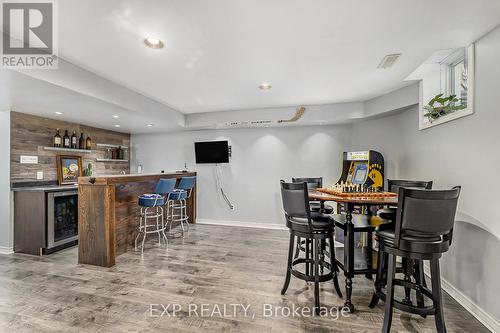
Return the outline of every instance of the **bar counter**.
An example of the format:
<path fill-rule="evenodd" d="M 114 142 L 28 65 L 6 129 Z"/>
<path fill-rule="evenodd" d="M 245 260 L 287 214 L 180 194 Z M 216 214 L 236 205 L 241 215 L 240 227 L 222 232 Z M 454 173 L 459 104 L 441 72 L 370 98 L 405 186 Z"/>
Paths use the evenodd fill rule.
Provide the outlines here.
<path fill-rule="evenodd" d="M 115 175 L 88 177 L 79 177 L 78 182 L 78 198 L 79 202 L 78 225 L 79 240 L 78 251 L 78 263 L 109 267 L 115 265 L 115 257 L 127 251 L 133 250 L 139 218 L 138 196 L 145 193 L 152 193 L 159 179 L 164 178 L 180 178 L 190 176 L 196 176 L 196 172 L 176 172 L 172 173 L 148 174 Z M 191 224 L 196 222 L 196 183 L 191 196 L 187 203 L 187 211 Z"/>

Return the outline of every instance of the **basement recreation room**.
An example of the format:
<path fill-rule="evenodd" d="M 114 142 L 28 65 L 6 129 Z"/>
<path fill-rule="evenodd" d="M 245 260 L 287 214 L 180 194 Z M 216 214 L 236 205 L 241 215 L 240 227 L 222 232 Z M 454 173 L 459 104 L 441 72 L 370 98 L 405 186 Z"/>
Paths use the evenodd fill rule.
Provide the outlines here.
<path fill-rule="evenodd" d="M 497 216 L 500 199 L 498 109 L 500 90 L 500 2 L 495 0 L 442 0 L 438 1 L 284 0 L 148 0 L 0 0 L 0 332 L 271 332 L 412 332 L 500 332 L 500 223 Z"/>

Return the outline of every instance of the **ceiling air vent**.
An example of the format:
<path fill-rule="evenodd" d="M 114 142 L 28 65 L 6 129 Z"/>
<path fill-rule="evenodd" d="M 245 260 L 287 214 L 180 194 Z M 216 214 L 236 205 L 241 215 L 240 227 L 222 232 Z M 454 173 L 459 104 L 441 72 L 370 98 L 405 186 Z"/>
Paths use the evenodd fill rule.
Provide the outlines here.
<path fill-rule="evenodd" d="M 378 66 L 378 68 L 382 68 L 384 69 L 392 67 L 399 58 L 400 58 L 401 54 L 400 53 L 398 54 L 390 54 L 385 56 L 382 60 Z"/>

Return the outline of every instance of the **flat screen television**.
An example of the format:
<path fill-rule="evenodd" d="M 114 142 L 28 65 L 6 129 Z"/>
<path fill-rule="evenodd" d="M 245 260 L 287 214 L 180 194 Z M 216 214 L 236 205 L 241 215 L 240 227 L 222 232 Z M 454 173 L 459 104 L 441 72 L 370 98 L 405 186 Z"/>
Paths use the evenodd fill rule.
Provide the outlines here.
<path fill-rule="evenodd" d="M 222 163 L 229 163 L 229 150 L 228 141 L 210 141 L 208 142 L 195 142 L 195 156 L 197 164 Z"/>

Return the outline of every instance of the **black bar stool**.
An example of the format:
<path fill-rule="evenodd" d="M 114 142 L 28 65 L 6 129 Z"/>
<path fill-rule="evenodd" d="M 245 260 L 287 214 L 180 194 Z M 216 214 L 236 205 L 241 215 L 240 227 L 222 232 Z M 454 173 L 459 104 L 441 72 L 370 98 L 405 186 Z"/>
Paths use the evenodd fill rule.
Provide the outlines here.
<path fill-rule="evenodd" d="M 450 190 L 427 190 L 411 189 L 400 187 L 398 193 L 398 205 L 394 229 L 381 228 L 376 231 L 376 236 L 379 243 L 380 260 L 378 267 L 374 294 L 369 307 L 374 307 L 380 299 L 385 300 L 385 312 L 382 332 L 390 332 L 393 307 L 406 312 L 421 315 L 434 315 L 437 332 L 441 333 L 446 332 L 445 322 L 443 314 L 439 260 L 444 252 L 447 252 L 451 243 L 457 204 L 460 192 L 460 187 L 455 187 Z M 419 271 L 415 273 L 415 282 L 395 278 L 397 256 L 418 262 Z M 410 304 L 394 300 L 394 286 L 402 286 L 416 291 L 417 305 Z M 423 260 L 430 260 L 432 291 L 423 284 Z M 432 300 L 432 306 L 425 306 L 423 296 Z M 386 294 L 381 290 L 386 284 Z"/>
<path fill-rule="evenodd" d="M 309 205 L 307 184 L 305 182 L 301 183 L 286 183 L 282 180 L 281 185 L 281 189 L 283 204 L 287 226 L 290 232 L 290 237 L 287 270 L 285 282 L 281 292 L 283 296 L 288 288 L 291 276 L 292 275 L 302 280 L 314 282 L 315 308 L 315 313 L 320 315 L 319 282 L 325 282 L 333 279 L 335 289 L 340 298 L 342 296 L 337 277 L 338 270 L 335 255 L 334 241 L 333 237 L 334 233 L 334 222 L 331 217 L 318 213 L 311 213 Z M 299 242 L 301 238 L 306 240 L 306 257 L 293 259 L 293 254 L 295 246 L 295 241 Z M 321 246 L 327 239 L 329 243 L 329 256 L 324 256 L 320 258 L 321 251 Z M 305 264 L 305 274 L 294 267 L 300 264 Z M 320 274 L 320 267 L 326 268 L 329 271 L 325 274 Z M 330 263 L 324 260 L 325 257 L 330 257 Z M 312 253 L 314 258 L 310 258 Z"/>
<path fill-rule="evenodd" d="M 292 183 L 301 183 L 306 182 L 308 190 L 318 189 L 322 187 L 323 179 L 322 177 L 310 177 L 308 178 L 292 178 Z M 332 206 L 326 205 L 322 202 L 314 201 L 310 201 L 310 206 L 311 212 L 319 212 L 327 214 L 332 214 L 334 210 Z"/>
<path fill-rule="evenodd" d="M 408 180 L 398 180 L 388 179 L 387 182 L 388 187 L 388 191 L 398 193 L 400 187 L 410 188 L 417 189 L 432 189 L 433 181 Z M 392 207 L 387 207 L 389 208 L 384 208 L 377 211 L 377 215 L 381 218 L 389 221 L 394 222 L 396 214 L 396 208 Z"/>
<path fill-rule="evenodd" d="M 409 180 L 401 180 L 387 179 L 388 190 L 391 192 L 398 193 L 400 187 L 416 189 L 432 189 L 433 181 Z M 401 267 L 396 268 L 398 273 L 403 272 L 406 281 L 410 281 L 412 271 L 419 272 L 419 271 L 423 272 L 423 267 L 420 261 L 415 262 L 403 258 Z M 377 215 L 384 220 L 391 223 L 380 227 L 394 230 L 394 224 L 396 217 L 397 207 L 388 207 L 377 210 Z M 405 288 L 405 299 L 402 301 L 407 304 L 411 304 L 410 293 L 411 292 L 410 288 Z M 421 273 L 421 281 L 425 287 L 426 285 L 425 277 Z M 380 250 L 379 252 L 378 262 L 380 262 Z M 415 277 L 420 279 L 420 274 Z"/>
<path fill-rule="evenodd" d="M 313 190 L 322 187 L 323 181 L 323 177 L 303 177 L 301 178 L 296 177 L 292 178 L 292 183 L 306 183 L 308 190 Z M 332 214 L 334 210 L 332 206 L 328 205 L 321 201 L 309 201 L 309 206 L 312 213 Z M 306 246 L 308 245 L 305 240 L 297 240 L 297 246 L 294 258 L 298 258 L 300 251 L 306 251 Z M 325 244 L 322 244 L 321 247 L 324 253 L 325 248 Z M 323 267 L 320 267 L 320 272 L 323 273 Z M 321 253 L 320 258 L 323 259 L 323 253 Z"/>

